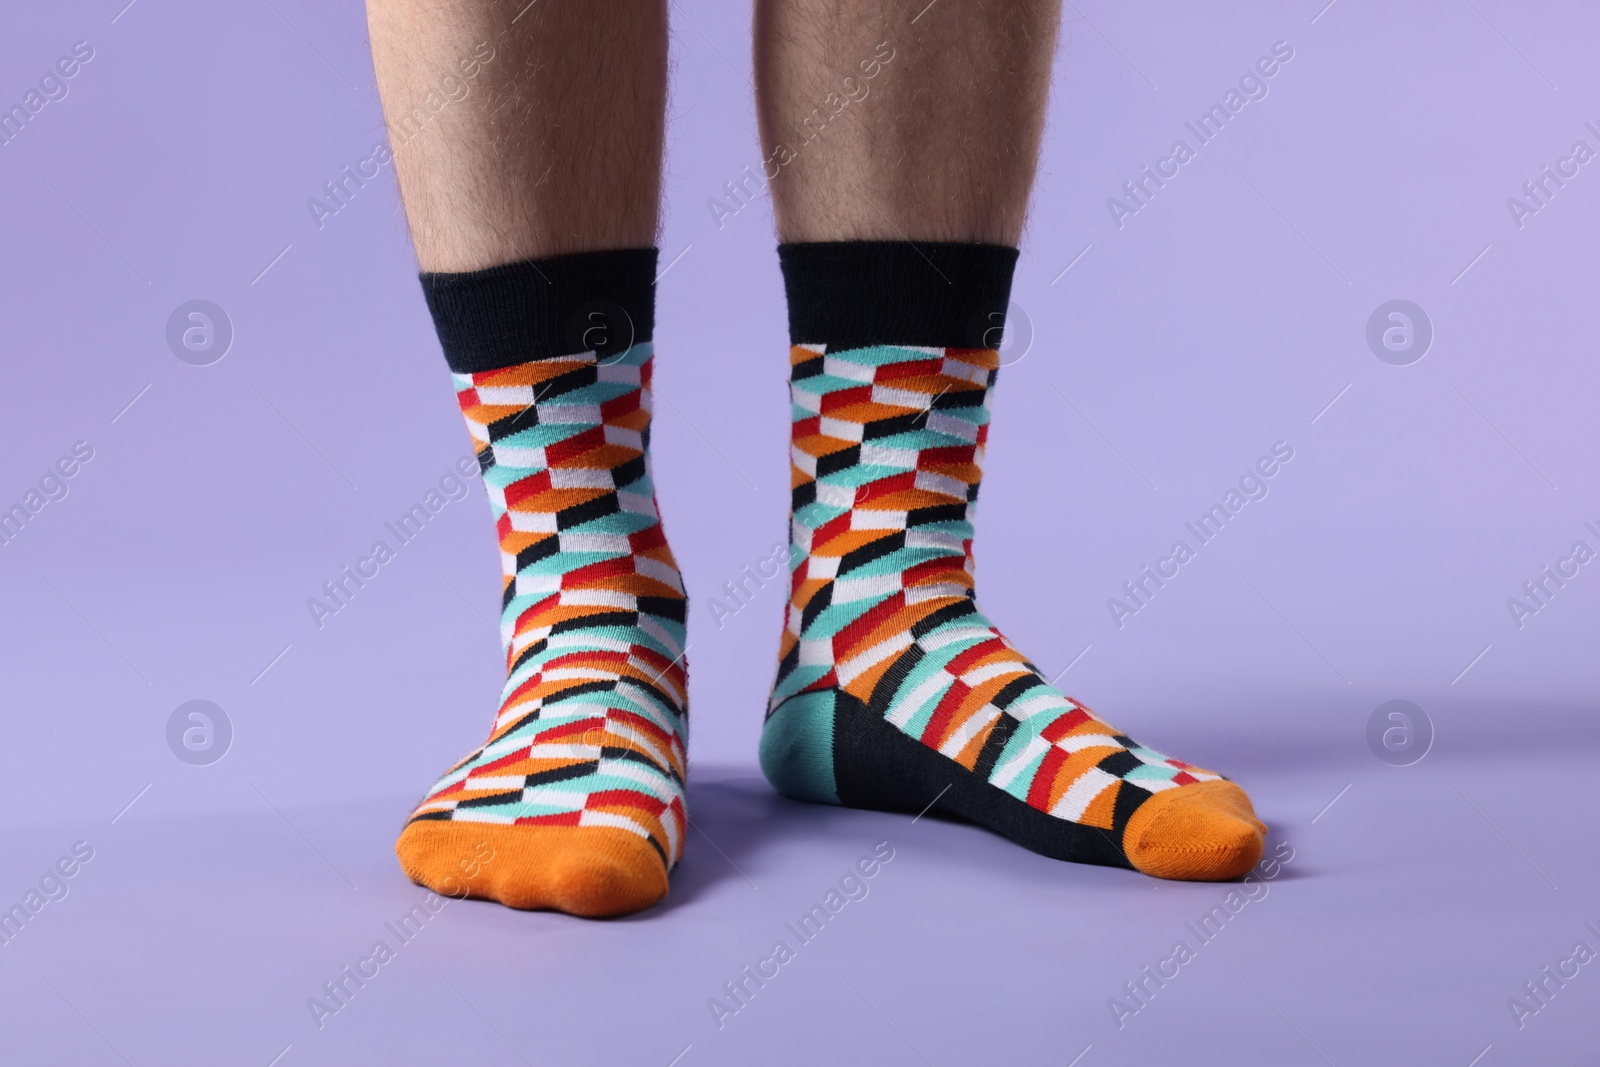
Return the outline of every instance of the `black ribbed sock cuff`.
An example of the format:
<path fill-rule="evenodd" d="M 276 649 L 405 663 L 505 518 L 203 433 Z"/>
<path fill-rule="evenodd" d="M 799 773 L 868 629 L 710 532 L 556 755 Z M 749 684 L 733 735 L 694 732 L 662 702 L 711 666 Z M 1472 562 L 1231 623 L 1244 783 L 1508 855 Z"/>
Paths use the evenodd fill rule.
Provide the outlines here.
<path fill-rule="evenodd" d="M 530 361 L 589 351 L 608 356 L 652 339 L 657 248 L 643 248 L 569 254 L 523 261 L 462 273 L 421 273 L 421 283 L 447 362 L 455 373 L 480 373 Z"/>
<path fill-rule="evenodd" d="M 999 348 L 1018 250 L 1006 246 L 955 242 L 847 241 L 783 244 L 778 249 L 787 294 L 791 344 L 824 344 L 833 349 L 889 344 L 953 348 Z"/>

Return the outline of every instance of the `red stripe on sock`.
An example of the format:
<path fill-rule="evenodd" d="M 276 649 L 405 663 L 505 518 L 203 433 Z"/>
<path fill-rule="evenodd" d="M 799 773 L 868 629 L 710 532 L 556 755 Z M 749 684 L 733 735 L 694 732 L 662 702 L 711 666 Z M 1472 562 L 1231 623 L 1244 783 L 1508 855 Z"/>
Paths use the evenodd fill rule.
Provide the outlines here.
<path fill-rule="evenodd" d="M 629 557 L 622 557 L 617 559 L 600 561 L 578 568 L 563 575 L 561 583 L 563 589 L 574 589 L 585 583 L 636 573 L 633 559 Z"/>
<path fill-rule="evenodd" d="M 606 401 L 599 405 L 603 421 L 610 422 L 618 419 L 637 410 L 641 407 L 641 394 L 638 389 Z"/>
<path fill-rule="evenodd" d="M 905 607 L 904 591 L 897 591 L 861 615 L 836 633 L 832 639 L 832 646 L 836 660 L 846 660 L 856 645 L 885 621 Z"/>
<path fill-rule="evenodd" d="M 910 471 L 868 483 L 857 490 L 854 505 L 859 507 L 879 498 L 899 492 L 915 490 L 916 471 Z"/>
<path fill-rule="evenodd" d="M 654 816 L 658 816 L 667 809 L 667 804 L 661 800 L 633 790 L 623 789 L 612 789 L 592 793 L 586 798 L 585 807 L 590 809 L 605 806 L 623 806 L 645 811 Z"/>
<path fill-rule="evenodd" d="M 663 530 L 658 522 L 647 529 L 629 535 L 629 542 L 631 550 L 636 554 L 644 553 L 661 547 L 666 544 Z"/>
<path fill-rule="evenodd" d="M 578 826 L 581 818 L 581 812 L 566 812 L 554 814 L 520 817 L 514 820 L 514 825 L 547 825 Z"/>
<path fill-rule="evenodd" d="M 604 426 L 596 426 L 564 440 L 545 446 L 546 461 L 549 466 L 556 466 L 581 456 L 605 444 Z"/>
<path fill-rule="evenodd" d="M 539 669 L 541 674 L 551 670 L 571 666 L 592 665 L 598 663 L 608 666 L 614 664 L 621 667 L 627 664 L 627 654 L 619 651 L 596 649 L 578 649 L 558 656 L 554 656 L 544 662 Z"/>
<path fill-rule="evenodd" d="M 933 469 L 946 466 L 959 465 L 971 465 L 975 463 L 975 454 L 976 450 L 974 446 L 952 446 L 944 448 L 928 448 L 920 452 L 917 465 L 918 469 Z"/>
<path fill-rule="evenodd" d="M 791 574 L 790 587 L 791 598 L 806 580 L 809 567 L 810 558 L 808 554 Z"/>
<path fill-rule="evenodd" d="M 1075 709 L 1070 712 L 1056 719 L 1041 730 L 1040 737 L 1044 740 L 1053 744 L 1064 737 L 1076 727 L 1090 720 L 1090 716 L 1081 709 Z"/>
<path fill-rule="evenodd" d="M 943 574 L 960 574 L 963 578 L 967 577 L 964 565 L 964 556 L 951 553 L 946 555 L 927 560 L 909 567 L 902 572 L 902 586 L 909 588 L 922 584 L 924 580 L 937 577 Z"/>
<path fill-rule="evenodd" d="M 604 728 L 607 719 L 602 715 L 560 724 L 552 727 L 538 734 L 535 739 L 535 744 L 555 743 L 561 739 L 576 735 L 581 736 L 596 728 Z"/>
<path fill-rule="evenodd" d="M 830 669 L 826 674 L 804 687 L 803 692 L 813 692 L 824 691 L 836 687 L 838 683 L 835 670 Z"/>
<path fill-rule="evenodd" d="M 636 644 L 630 644 L 630 653 L 631 657 L 652 667 L 657 671 L 664 671 L 673 664 L 682 662 L 682 656 L 673 660 L 651 648 Z M 616 654 L 622 656 L 621 652 Z"/>
<path fill-rule="evenodd" d="M 843 408 L 872 403 L 872 389 L 870 385 L 865 385 L 822 394 L 820 402 L 820 411 L 824 414 Z"/>
<path fill-rule="evenodd" d="M 514 481 L 505 487 L 504 492 L 507 509 L 514 509 L 517 504 L 530 498 L 552 490 L 550 472 L 546 470 Z"/>
<path fill-rule="evenodd" d="M 543 666 L 537 672 L 525 680 L 502 701 L 502 709 L 517 703 L 530 692 L 544 684 Z"/>
<path fill-rule="evenodd" d="M 477 766 L 470 773 L 469 777 L 478 775 L 505 767 L 528 758 L 530 750 L 527 746 L 491 762 Z M 466 780 L 462 782 L 463 787 Z"/>
<path fill-rule="evenodd" d="M 521 633 L 524 622 L 539 614 L 553 609 L 559 605 L 559 593 L 552 594 L 530 606 L 519 614 L 513 629 L 513 633 Z"/>
<path fill-rule="evenodd" d="M 924 377 L 936 375 L 942 371 L 943 359 L 927 359 L 907 361 L 881 365 L 874 370 L 874 382 L 881 383 L 912 377 Z"/>
<path fill-rule="evenodd" d="M 813 532 L 812 541 L 812 552 L 816 553 L 830 541 L 849 532 L 851 523 L 851 514 L 848 510 L 822 525 Z"/>
<path fill-rule="evenodd" d="M 940 700 L 921 736 L 922 742 L 930 747 L 937 749 L 950 723 L 963 700 L 972 692 L 971 688 L 957 679 Z"/>
<path fill-rule="evenodd" d="M 1055 777 L 1063 763 L 1069 758 L 1067 753 L 1058 748 L 1052 748 L 1046 753 L 1034 775 L 1026 800 L 1030 806 L 1042 811 L 1048 811 L 1050 794 L 1053 788 Z"/>
<path fill-rule="evenodd" d="M 1005 642 L 997 635 L 979 643 L 953 657 L 943 668 L 950 675 L 958 677 L 979 660 L 990 653 L 1005 649 Z"/>

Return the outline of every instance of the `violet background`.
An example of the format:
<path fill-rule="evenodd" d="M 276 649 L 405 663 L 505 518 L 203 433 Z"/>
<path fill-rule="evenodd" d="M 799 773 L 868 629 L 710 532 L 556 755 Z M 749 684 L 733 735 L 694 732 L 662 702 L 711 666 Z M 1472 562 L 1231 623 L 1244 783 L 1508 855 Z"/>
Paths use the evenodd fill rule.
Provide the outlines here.
<path fill-rule="evenodd" d="M 662 510 L 691 592 L 693 836 L 665 906 L 610 924 L 454 902 L 319 1031 L 305 1003 L 422 896 L 395 866 L 391 840 L 418 794 L 486 730 L 503 667 L 493 631 L 498 565 L 482 491 L 449 506 L 320 632 L 305 604 L 469 449 L 429 323 L 389 169 L 318 230 L 305 201 L 383 137 L 360 3 L 77 0 L 11 10 L 0 43 L 0 101 L 10 103 L 79 39 L 96 55 L 0 154 L 4 387 L 0 392 L 0 504 L 10 506 L 78 439 L 96 455 L 0 554 L 2 705 L 0 903 L 10 903 L 78 839 L 96 856 L 0 953 L 0 1032 L 7 1062 L 34 1064 L 607 1063 L 1189 1063 L 1578 1064 L 1592 1057 L 1600 972 L 1588 966 L 1519 1031 L 1506 1000 L 1600 926 L 1593 776 L 1600 580 L 1589 565 L 1519 630 L 1505 602 L 1600 522 L 1593 293 L 1600 182 L 1592 162 L 1519 230 L 1505 202 L 1600 121 L 1599 14 L 1578 5 L 1479 0 L 1392 8 L 1362 0 L 1275 5 L 1068 4 L 1037 198 L 1014 289 L 1033 343 L 1000 377 L 976 549 L 985 608 L 1063 687 L 1141 740 L 1239 779 L 1294 861 L 1120 1031 L 1106 1004 L 1227 891 L 1048 861 L 966 825 L 792 804 L 771 794 L 753 760 L 784 599 L 775 585 L 718 630 L 707 600 L 786 534 L 785 318 L 766 201 L 717 224 L 705 202 L 760 158 L 750 98 L 747 4 L 675 5 L 667 205 L 659 296 L 655 466 Z M 1296 451 L 1270 488 L 1120 631 L 1104 604 L 1279 439 Z M 897 851 L 870 888 L 719 1031 L 705 1004 L 879 840 Z M 1119 231 L 1105 203 L 1279 39 L 1296 53 L 1255 101 Z M 1405 368 L 1380 362 L 1363 337 L 1372 309 L 1395 297 L 1420 303 L 1436 329 L 1427 357 Z M 220 303 L 236 331 L 225 359 L 194 368 L 166 348 L 167 316 L 193 297 Z M 167 750 L 167 716 L 196 697 L 223 706 L 236 732 L 225 759 L 194 768 Z M 1367 717 L 1392 698 L 1420 704 L 1437 734 L 1415 766 L 1385 766 L 1366 746 Z M 941 0 L 924 18 L 960 18 L 960 0 Z"/>

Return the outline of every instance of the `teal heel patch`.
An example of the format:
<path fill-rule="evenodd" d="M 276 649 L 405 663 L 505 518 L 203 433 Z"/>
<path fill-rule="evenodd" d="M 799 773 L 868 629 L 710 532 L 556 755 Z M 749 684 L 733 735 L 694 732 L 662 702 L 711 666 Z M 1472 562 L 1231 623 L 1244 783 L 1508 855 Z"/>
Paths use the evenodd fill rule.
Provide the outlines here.
<path fill-rule="evenodd" d="M 834 726 L 834 695 L 831 690 L 798 695 L 784 702 L 764 723 L 759 748 L 760 765 L 767 779 L 779 793 L 797 800 L 839 804 L 833 764 Z"/>

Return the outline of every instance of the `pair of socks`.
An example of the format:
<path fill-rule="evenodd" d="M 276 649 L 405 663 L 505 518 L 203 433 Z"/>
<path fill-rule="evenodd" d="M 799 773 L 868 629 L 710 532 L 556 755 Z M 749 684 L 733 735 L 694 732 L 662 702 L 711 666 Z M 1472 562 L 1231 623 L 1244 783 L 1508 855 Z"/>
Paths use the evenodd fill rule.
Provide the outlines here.
<path fill-rule="evenodd" d="M 1223 777 L 1141 746 L 1053 687 L 977 608 L 973 581 L 972 526 L 999 357 L 996 351 L 1017 251 L 992 245 L 861 241 L 782 245 L 779 250 L 789 307 L 792 420 L 791 590 L 759 758 L 777 791 L 798 799 L 891 811 L 937 811 L 975 822 L 1043 855 L 1185 879 L 1234 879 L 1258 862 L 1265 832 L 1243 791 Z M 688 721 L 684 585 L 663 533 L 652 486 L 649 454 L 655 249 L 574 254 L 422 279 L 497 522 L 504 576 L 502 626 L 508 675 L 489 739 L 442 776 L 412 814 L 396 846 L 405 873 L 432 890 L 587 916 L 625 915 L 662 899 L 685 844 Z"/>

